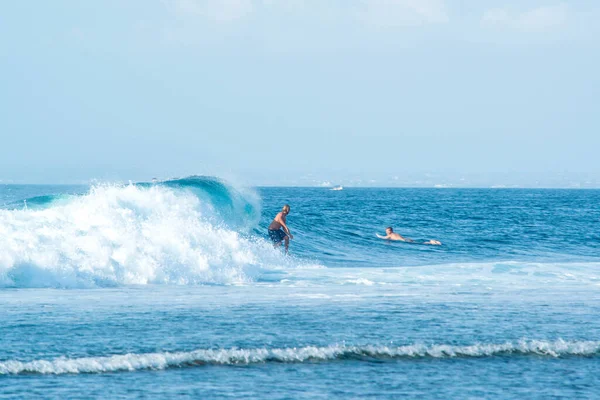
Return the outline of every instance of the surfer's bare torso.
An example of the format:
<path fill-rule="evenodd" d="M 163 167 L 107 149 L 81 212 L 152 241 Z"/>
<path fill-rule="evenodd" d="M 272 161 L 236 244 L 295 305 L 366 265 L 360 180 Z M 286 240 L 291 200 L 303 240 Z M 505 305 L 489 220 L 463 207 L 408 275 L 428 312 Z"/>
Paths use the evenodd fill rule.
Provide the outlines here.
<path fill-rule="evenodd" d="M 279 212 L 271 223 L 268 228 L 270 230 L 277 230 L 281 229 L 285 226 L 287 225 L 286 222 L 286 216 L 283 212 Z"/>

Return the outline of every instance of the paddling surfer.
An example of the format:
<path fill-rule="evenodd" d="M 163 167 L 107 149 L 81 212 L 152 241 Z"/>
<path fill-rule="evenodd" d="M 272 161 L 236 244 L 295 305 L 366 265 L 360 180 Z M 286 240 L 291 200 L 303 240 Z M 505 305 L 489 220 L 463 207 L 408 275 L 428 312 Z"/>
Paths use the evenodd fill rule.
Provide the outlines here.
<path fill-rule="evenodd" d="M 271 223 L 268 228 L 268 232 L 269 236 L 273 243 L 275 247 L 279 247 L 283 240 L 285 247 L 285 251 L 287 255 L 288 252 L 289 244 L 289 240 L 294 238 L 286 224 L 286 218 L 290 211 L 290 206 L 286 204 L 283 207 L 281 212 L 279 212 Z"/>
<path fill-rule="evenodd" d="M 399 234 L 394 232 L 392 227 L 388 227 L 387 229 L 386 227 L 386 236 L 382 236 L 378 234 L 377 235 L 378 238 L 394 241 L 401 241 L 409 243 L 413 243 L 431 245 L 441 245 L 441 242 L 440 242 L 436 240 L 431 240 L 424 242 L 416 242 L 413 240 L 409 238 L 404 237 Z"/>

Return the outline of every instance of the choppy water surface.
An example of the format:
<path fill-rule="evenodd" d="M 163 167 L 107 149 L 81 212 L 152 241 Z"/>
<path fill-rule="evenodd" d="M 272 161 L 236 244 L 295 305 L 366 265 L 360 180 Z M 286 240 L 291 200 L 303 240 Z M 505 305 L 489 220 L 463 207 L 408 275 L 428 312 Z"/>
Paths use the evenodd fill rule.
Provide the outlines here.
<path fill-rule="evenodd" d="M 192 177 L 173 181 L 133 185 L 61 186 L 0 186 L 0 398 L 136 398 L 141 397 L 372 398 L 595 398 L 600 396 L 600 293 L 600 190 L 357 189 L 285 188 L 241 189 L 208 177 Z M 265 229 L 272 217 L 287 202 L 293 208 L 288 220 L 294 235 L 289 258 L 266 242 Z M 387 242 L 374 237 L 390 224 L 401 234 L 416 239 L 438 239 L 444 244 L 439 247 Z"/>

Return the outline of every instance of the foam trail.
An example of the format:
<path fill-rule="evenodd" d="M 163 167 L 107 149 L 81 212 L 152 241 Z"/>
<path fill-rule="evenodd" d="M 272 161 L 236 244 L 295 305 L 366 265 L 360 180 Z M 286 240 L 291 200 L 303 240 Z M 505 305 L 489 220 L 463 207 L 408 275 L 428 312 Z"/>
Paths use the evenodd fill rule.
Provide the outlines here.
<path fill-rule="evenodd" d="M 253 281 L 257 270 L 279 268 L 291 263 L 264 241 L 247 235 L 247 231 L 256 224 L 260 215 L 260 208 L 255 196 L 244 197 L 242 193 L 213 178 L 193 177 L 156 184 L 95 186 L 85 195 L 49 200 L 40 209 L 0 210 L 0 287 L 85 287 L 159 283 L 176 284 L 235 284 Z"/>
<path fill-rule="evenodd" d="M 29 373 L 40 374 L 63 374 L 98 373 L 145 370 L 162 370 L 170 368 L 188 367 L 204 365 L 246 365 L 262 363 L 288 363 L 321 362 L 340 360 L 368 361 L 373 359 L 382 360 L 396 360 L 420 358 L 433 358 L 437 359 L 461 357 L 468 358 L 480 358 L 511 355 L 556 357 L 573 356 L 597 356 L 600 352 L 600 341 L 565 341 L 560 339 L 555 341 L 533 340 L 521 340 L 517 342 L 507 342 L 500 344 L 476 344 L 463 346 L 447 345 L 422 345 L 418 344 L 394 347 L 373 345 L 357 346 L 335 345 L 323 347 L 278 348 L 232 349 L 201 349 L 189 352 L 135 354 L 117 355 L 105 357 L 67 358 L 59 358 L 52 360 L 38 360 L 26 362 L 11 360 L 0 362 L 0 375 L 12 375 Z"/>

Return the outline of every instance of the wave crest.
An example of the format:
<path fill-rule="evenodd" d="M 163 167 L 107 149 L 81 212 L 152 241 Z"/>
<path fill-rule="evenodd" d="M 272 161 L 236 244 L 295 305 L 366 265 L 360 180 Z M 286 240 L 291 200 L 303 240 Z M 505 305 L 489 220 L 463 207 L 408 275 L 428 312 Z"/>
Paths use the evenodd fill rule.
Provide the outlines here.
<path fill-rule="evenodd" d="M 264 241 L 250 236 L 246 232 L 256 225 L 260 216 L 260 208 L 257 196 L 232 187 L 215 178 L 205 177 L 190 177 L 184 179 L 145 184 L 125 185 L 96 185 L 85 195 L 45 199 L 43 208 L 14 210 L 0 210 L 0 286 L 19 287 L 78 287 L 157 283 L 188 284 L 207 283 L 226 284 L 252 281 L 257 268 L 277 267 L 289 262 Z"/>
<path fill-rule="evenodd" d="M 297 348 L 213 349 L 201 349 L 188 352 L 135 354 L 117 355 L 104 357 L 68 358 L 60 358 L 52 360 L 38 360 L 27 362 L 12 360 L 0 362 L 0 374 L 22 374 L 26 373 L 47 374 L 103 373 L 108 372 L 147 370 L 161 370 L 171 368 L 189 367 L 205 365 L 245 365 L 263 363 L 289 363 L 322 362 L 349 359 L 359 361 L 382 360 L 396 360 L 420 358 L 478 358 L 513 355 L 554 357 L 577 356 L 597 356 L 600 352 L 600 341 L 565 341 L 560 339 L 555 341 L 531 340 L 524 340 L 499 344 L 477 344 L 461 346 L 451 345 L 425 345 L 417 344 L 397 347 L 372 345 L 358 346 L 334 345 L 323 347 L 310 346 Z"/>

